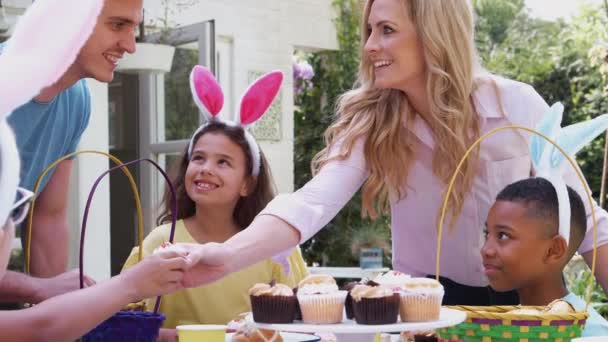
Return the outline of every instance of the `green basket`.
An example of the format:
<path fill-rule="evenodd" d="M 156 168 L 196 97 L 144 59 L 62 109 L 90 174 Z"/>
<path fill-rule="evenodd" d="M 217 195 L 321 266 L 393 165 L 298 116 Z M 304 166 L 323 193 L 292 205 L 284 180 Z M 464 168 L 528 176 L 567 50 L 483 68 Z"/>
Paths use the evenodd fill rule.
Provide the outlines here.
<path fill-rule="evenodd" d="M 513 314 L 507 312 L 516 309 L 540 309 L 544 307 L 500 306 L 448 306 L 454 309 L 465 311 L 467 315 L 465 322 L 455 326 L 438 329 L 439 341 L 448 342 L 531 342 L 536 341 L 569 342 L 572 338 L 580 337 L 588 316 L 587 312 L 580 312 L 560 314 L 543 314 L 539 315 Z"/>

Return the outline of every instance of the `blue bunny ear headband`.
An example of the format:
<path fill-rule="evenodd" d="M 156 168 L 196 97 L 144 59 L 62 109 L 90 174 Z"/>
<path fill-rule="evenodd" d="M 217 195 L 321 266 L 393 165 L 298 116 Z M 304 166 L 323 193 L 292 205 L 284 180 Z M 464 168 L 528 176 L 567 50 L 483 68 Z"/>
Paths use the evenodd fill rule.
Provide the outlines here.
<path fill-rule="evenodd" d="M 74 61 L 79 51 L 92 32 L 103 4 L 103 0 L 37 0 L 28 9 L 18 22 L 11 37 L 0 54 L 0 119 L 0 228 L 8 220 L 19 182 L 20 161 L 14 135 L 6 120 L 11 112 L 34 97 L 44 88 L 56 82 L 65 72 Z M 70 8 L 71 15 L 65 17 L 64 10 Z M 39 56 L 45 56 L 42 61 Z"/>
<path fill-rule="evenodd" d="M 536 176 L 544 178 L 551 182 L 555 189 L 557 194 L 559 213 L 559 235 L 563 237 L 568 245 L 570 236 L 570 221 L 571 211 L 567 188 L 563 177 L 564 161 L 566 157 L 552 144 L 540 136 L 534 135 L 531 139 L 529 149 Z M 536 131 L 549 137 L 571 156 L 575 154 L 596 137 L 608 128 L 608 113 L 590 120 L 564 127 L 559 126 L 562 120 L 564 106 L 558 102 L 553 105 L 537 125 Z"/>

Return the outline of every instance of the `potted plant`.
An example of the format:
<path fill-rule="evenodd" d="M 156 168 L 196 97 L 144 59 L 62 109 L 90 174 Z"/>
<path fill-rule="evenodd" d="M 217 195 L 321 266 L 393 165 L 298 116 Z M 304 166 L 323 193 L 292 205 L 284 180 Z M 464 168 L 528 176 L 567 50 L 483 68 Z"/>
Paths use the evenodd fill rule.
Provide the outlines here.
<path fill-rule="evenodd" d="M 178 27 L 170 18 L 176 14 L 188 8 L 194 4 L 194 0 L 161 0 L 160 8 L 162 14 L 152 19 L 146 23 L 144 19 L 139 27 L 139 35 L 137 39 L 137 48 L 135 54 L 126 54 L 116 70 L 128 73 L 146 72 L 161 73 L 169 72 L 172 66 L 173 58 L 175 51 L 175 47 L 169 44 L 169 36 L 172 29 Z M 146 27 L 151 27 L 153 32 L 157 38 L 154 42 L 147 41 Z"/>
<path fill-rule="evenodd" d="M 351 251 L 354 257 L 359 258 L 359 264 L 361 268 L 382 268 L 384 258 L 390 256 L 391 251 L 390 229 L 384 219 L 379 220 L 353 228 L 351 236 Z"/>

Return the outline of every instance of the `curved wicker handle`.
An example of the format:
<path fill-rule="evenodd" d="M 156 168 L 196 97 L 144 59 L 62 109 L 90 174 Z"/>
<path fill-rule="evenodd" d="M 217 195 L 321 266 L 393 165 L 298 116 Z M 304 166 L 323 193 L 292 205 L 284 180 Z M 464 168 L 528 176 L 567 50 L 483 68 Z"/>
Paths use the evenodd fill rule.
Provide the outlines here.
<path fill-rule="evenodd" d="M 105 156 L 112 160 L 116 164 L 120 165 L 124 163 L 115 156 L 104 152 L 93 150 L 85 150 L 72 153 L 58 159 L 46 168 L 38 177 L 33 190 L 34 194 L 30 207 L 28 215 L 28 220 L 26 234 L 26 245 L 24 246 L 25 254 L 25 271 L 28 275 L 30 273 L 31 251 L 31 240 L 33 219 L 33 214 L 40 185 L 43 179 L 49 171 L 63 161 L 74 156 L 82 154 L 96 154 Z M 133 195 L 135 200 L 138 219 L 138 241 L 139 245 L 138 254 L 138 261 L 142 260 L 143 228 L 143 217 L 141 203 L 138 188 L 130 171 L 126 167 L 122 169 L 126 176 L 127 176 L 133 191 Z"/>
<path fill-rule="evenodd" d="M 527 127 L 515 125 L 500 127 L 492 130 L 486 133 L 476 140 L 466 152 L 459 163 L 450 181 L 444 197 L 444 201 L 442 207 L 440 219 L 438 223 L 438 236 L 436 262 L 436 280 L 439 280 L 441 242 L 443 226 L 446 211 L 450 193 L 457 177 L 464 162 L 473 150 L 480 144 L 483 139 L 500 131 L 510 129 L 521 129 L 537 135 L 543 138 L 552 144 L 560 151 L 573 167 L 584 186 L 586 196 L 590 205 L 593 223 L 593 239 L 594 245 L 591 271 L 593 276 L 595 274 L 597 251 L 597 225 L 593 201 L 590 191 L 586 185 L 584 177 L 578 168 L 576 163 L 559 145 L 547 136 L 533 129 Z M 585 310 L 587 310 L 590 303 L 593 283 L 593 277 L 590 277 L 589 283 L 587 288 L 586 305 Z"/>
<path fill-rule="evenodd" d="M 121 169 L 132 164 L 136 164 L 141 162 L 146 161 L 154 165 L 157 169 L 164 177 L 171 192 L 172 216 L 171 231 L 169 241 L 172 243 L 174 239 L 175 227 L 177 219 L 177 199 L 174 187 L 168 176 L 165 172 L 157 163 L 150 159 L 145 158 L 132 161 L 118 165 L 102 173 L 96 180 L 89 194 L 85 207 L 82 224 L 82 228 L 80 244 L 79 263 L 80 267 L 80 287 L 83 288 L 83 266 L 84 245 L 86 230 L 86 225 L 89 211 L 93 196 L 96 189 L 99 184 L 104 177 L 111 172 L 117 169 Z M 158 296 L 155 304 L 154 313 L 158 313 L 161 297 L 162 296 Z M 141 243 L 140 245 L 140 251 L 141 249 Z"/>

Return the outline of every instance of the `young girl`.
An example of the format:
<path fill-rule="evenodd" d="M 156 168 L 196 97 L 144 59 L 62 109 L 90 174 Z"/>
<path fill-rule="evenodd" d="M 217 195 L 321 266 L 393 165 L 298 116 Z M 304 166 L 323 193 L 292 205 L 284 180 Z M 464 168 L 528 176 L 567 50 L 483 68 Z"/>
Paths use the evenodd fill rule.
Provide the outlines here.
<path fill-rule="evenodd" d="M 193 243 L 224 242 L 249 225 L 257 214 L 274 196 L 273 184 L 268 163 L 253 138 L 241 125 L 224 122 L 214 116 L 222 108 L 205 103 L 210 96 L 221 102 L 221 91 L 210 73 L 202 67 L 195 67 L 191 76 L 191 84 L 195 100 L 203 112 L 210 112 L 209 121 L 195 132 L 179 163 L 179 169 L 174 181 L 178 199 L 177 220 L 174 243 Z M 248 289 L 256 283 L 276 281 L 294 287 L 308 272 L 297 248 L 289 259 L 291 271 L 288 277 L 282 267 L 268 258 L 210 285 L 184 290 L 162 298 L 160 309 L 167 317 L 163 327 L 172 329 L 181 324 L 225 324 L 242 312 L 250 311 Z M 283 76 L 279 73 L 271 73 L 252 85 L 243 99 L 241 109 L 241 124 L 248 124 L 258 119 L 267 109 L 279 88 Z M 156 249 L 169 241 L 171 210 L 169 198 L 170 194 L 166 192 L 164 198 L 164 209 L 159 218 L 159 223 L 165 223 L 152 231 L 146 238 L 143 245 L 144 255 L 150 255 Z M 134 249 L 124 265 L 125 269 L 133 265 L 137 258 L 137 249 Z M 175 331 L 164 329 L 161 333 L 165 340 L 175 339 Z M 275 87 L 270 92 L 266 86 Z M 153 306 L 153 299 L 148 303 Z"/>

